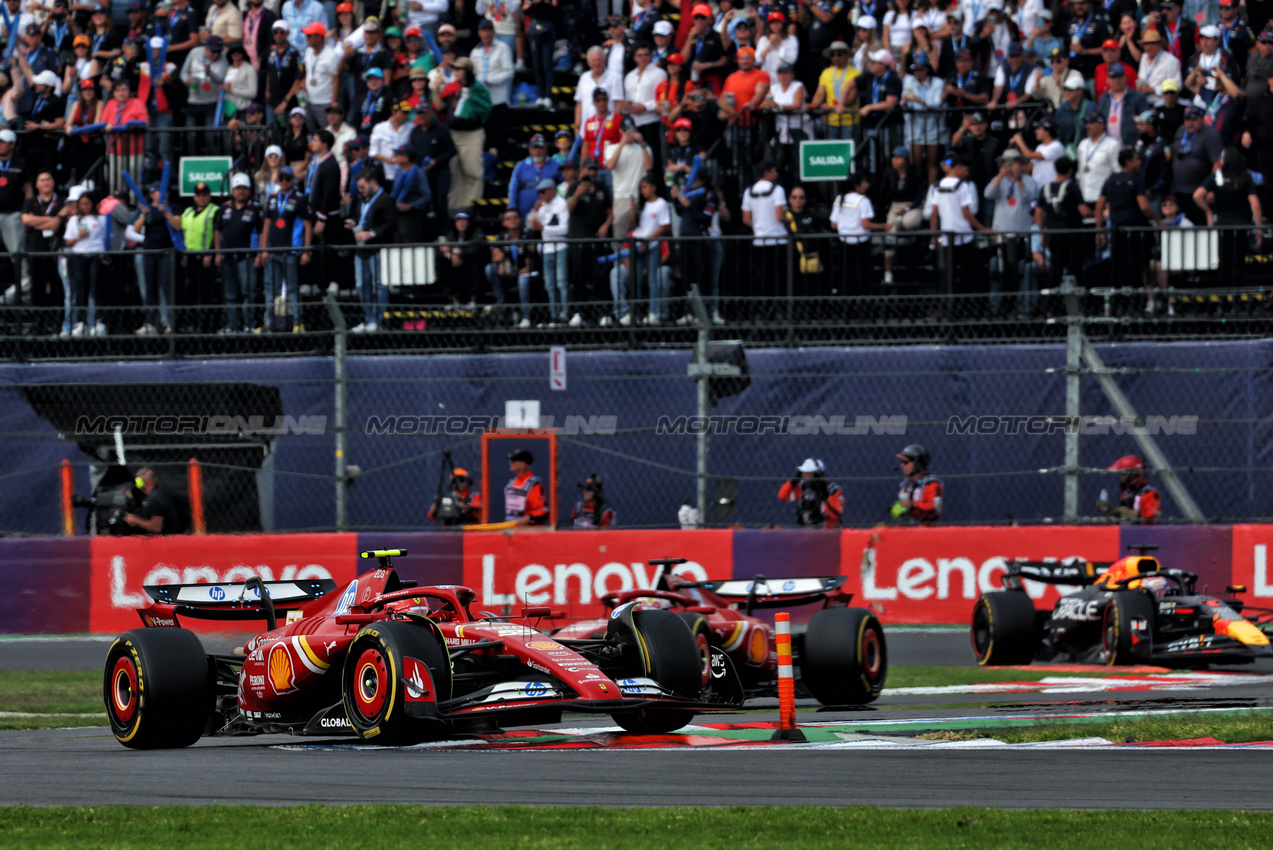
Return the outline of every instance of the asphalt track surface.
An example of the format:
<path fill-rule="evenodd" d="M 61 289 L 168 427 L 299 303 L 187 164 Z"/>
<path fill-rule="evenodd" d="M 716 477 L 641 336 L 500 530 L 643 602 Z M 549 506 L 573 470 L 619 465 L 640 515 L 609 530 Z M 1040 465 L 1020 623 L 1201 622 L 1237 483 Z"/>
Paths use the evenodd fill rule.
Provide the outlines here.
<path fill-rule="evenodd" d="M 349 748 L 348 741 L 273 736 L 204 740 L 190 749 L 140 753 L 122 748 L 104 728 L 0 732 L 1 804 L 16 805 L 295 804 L 385 802 L 429 804 L 503 803 L 618 806 L 804 804 L 933 807 L 969 805 L 1021 808 L 1222 808 L 1273 810 L 1273 795 L 1264 787 L 1273 749 L 1029 749 L 810 750 L 762 748 L 468 751 Z M 1205 691 L 1004 695 L 1001 710 L 1007 713 L 1140 708 L 1273 706 L 1273 682 Z M 0 669 L 99 669 L 109 643 L 93 640 L 0 642 Z M 934 704 L 970 702 L 970 696 L 890 696 L 886 693 L 872 708 L 857 711 L 821 710 L 802 704 L 802 720 L 821 721 L 968 715 L 986 709 L 933 709 Z M 899 631 L 888 636 L 892 664 L 968 664 L 967 635 L 962 631 Z M 721 722 L 773 719 L 769 711 L 709 718 Z M 569 719 L 566 725 L 609 725 L 609 718 Z"/>

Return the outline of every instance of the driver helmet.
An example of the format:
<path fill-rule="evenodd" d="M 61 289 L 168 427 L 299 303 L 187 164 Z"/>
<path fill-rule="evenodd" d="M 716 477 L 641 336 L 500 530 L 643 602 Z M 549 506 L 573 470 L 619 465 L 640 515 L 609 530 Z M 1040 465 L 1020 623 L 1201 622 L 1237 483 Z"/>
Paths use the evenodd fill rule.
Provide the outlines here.
<path fill-rule="evenodd" d="M 1145 462 L 1140 456 L 1128 455 L 1119 459 L 1109 467 L 1108 471 L 1120 473 L 1120 486 L 1126 489 L 1143 487 L 1147 482 L 1146 472 L 1147 468 Z"/>
<path fill-rule="evenodd" d="M 1166 577 L 1160 576 L 1152 576 L 1141 580 L 1141 587 L 1150 591 L 1156 598 L 1161 599 L 1166 595 L 1171 583 Z"/>

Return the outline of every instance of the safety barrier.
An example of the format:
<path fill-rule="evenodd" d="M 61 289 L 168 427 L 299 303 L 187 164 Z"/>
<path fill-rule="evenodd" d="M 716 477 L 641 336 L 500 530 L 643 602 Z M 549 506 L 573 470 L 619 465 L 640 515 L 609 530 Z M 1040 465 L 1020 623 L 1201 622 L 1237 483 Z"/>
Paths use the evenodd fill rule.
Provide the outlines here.
<path fill-rule="evenodd" d="M 1135 545 L 1155 545 L 1163 567 L 1187 569 L 1200 575 L 1199 586 L 1219 590 L 1230 584 L 1245 585 L 1252 604 L 1273 604 L 1267 553 L 1273 542 L 1273 524 L 1200 526 L 1045 526 L 854 529 L 838 531 L 746 530 L 435 532 L 204 536 L 194 548 L 187 536 L 0 539 L 0 631 L 12 633 L 114 633 L 140 625 L 133 609 L 144 603 L 144 584 L 242 581 L 255 574 L 268 580 L 330 577 L 342 585 L 370 567 L 356 557 L 361 550 L 403 545 L 413 554 L 394 563 L 403 577 L 430 584 L 463 584 L 476 590 L 475 608 L 500 612 L 527 602 L 564 610 L 568 619 L 601 615 L 600 598 L 607 593 L 657 585 L 661 568 L 648 566 L 649 558 L 673 555 L 688 558 L 673 571 L 694 579 L 781 579 L 814 575 L 844 575 L 855 604 L 871 607 L 886 626 L 909 623 L 966 623 L 979 593 L 997 589 L 1008 560 L 1081 558 L 1110 562 Z M 1038 607 L 1050 606 L 1066 588 L 1026 584 Z M 806 622 L 812 610 L 792 610 L 793 623 Z"/>

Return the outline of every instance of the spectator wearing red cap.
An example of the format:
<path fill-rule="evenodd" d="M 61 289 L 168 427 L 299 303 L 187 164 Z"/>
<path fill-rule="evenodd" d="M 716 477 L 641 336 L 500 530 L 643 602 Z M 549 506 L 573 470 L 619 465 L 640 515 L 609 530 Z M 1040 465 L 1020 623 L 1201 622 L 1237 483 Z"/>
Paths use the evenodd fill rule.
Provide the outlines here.
<path fill-rule="evenodd" d="M 769 74 L 771 82 L 775 79 L 778 69 L 783 65 L 795 66 L 799 58 L 800 42 L 796 35 L 788 34 L 786 16 L 780 11 L 772 11 L 767 15 L 764 35 L 759 38 L 757 46 L 757 60 L 760 68 Z"/>
<path fill-rule="evenodd" d="M 340 84 L 339 75 L 344 56 L 342 48 L 326 40 L 327 26 L 319 21 L 305 26 L 303 33 L 307 42 L 303 60 L 304 86 L 307 98 L 306 106 L 308 123 L 311 130 L 326 125 L 326 108 L 336 102 Z"/>
<path fill-rule="evenodd" d="M 689 74 L 685 67 L 685 61 L 681 53 L 674 53 L 667 57 L 666 65 L 667 79 L 659 85 L 656 91 L 657 107 L 665 129 L 665 141 L 671 143 L 673 126 L 680 117 L 682 103 L 687 93 L 696 86 L 688 80 Z"/>
<path fill-rule="evenodd" d="M 1129 63 L 1121 61 L 1121 48 L 1118 41 L 1111 38 L 1102 43 L 1100 53 L 1103 61 L 1097 66 L 1093 80 L 1094 93 L 1097 101 L 1101 100 L 1109 89 L 1108 79 L 1110 70 L 1115 66 L 1119 66 L 1123 69 L 1128 87 L 1135 91 L 1138 77 L 1137 70 Z"/>
<path fill-rule="evenodd" d="M 690 69 L 690 81 L 711 88 L 714 94 L 721 92 L 724 76 L 724 70 L 727 60 L 719 34 L 713 28 L 714 14 L 710 6 L 700 2 L 691 9 L 692 25 L 681 52 Z"/>

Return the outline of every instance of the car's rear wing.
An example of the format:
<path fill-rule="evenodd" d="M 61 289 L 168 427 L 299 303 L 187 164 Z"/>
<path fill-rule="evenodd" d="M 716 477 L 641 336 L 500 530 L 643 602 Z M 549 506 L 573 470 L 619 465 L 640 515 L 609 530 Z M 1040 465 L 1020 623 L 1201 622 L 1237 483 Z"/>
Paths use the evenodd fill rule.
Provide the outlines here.
<path fill-rule="evenodd" d="M 741 604 L 750 609 L 788 607 L 821 602 L 832 596 L 852 596 L 841 591 L 847 578 L 840 576 L 766 579 L 761 575 L 752 580 L 723 580 L 695 582 L 694 585 L 710 591 L 727 602 Z"/>
<path fill-rule="evenodd" d="M 337 586 L 333 579 L 304 579 L 305 580 L 252 581 L 237 583 L 166 584 L 146 586 L 142 589 L 152 599 L 159 603 L 204 608 L 259 607 L 262 603 L 262 587 L 276 608 L 297 607 L 335 590 Z"/>
<path fill-rule="evenodd" d="M 1081 558 L 1073 557 L 1059 561 L 1033 561 L 1019 559 L 1007 562 L 1007 572 L 1001 577 L 1002 587 L 1011 590 L 1022 590 L 1022 578 L 1044 583 L 1082 586 L 1091 584 L 1111 563 L 1089 561 Z"/>

